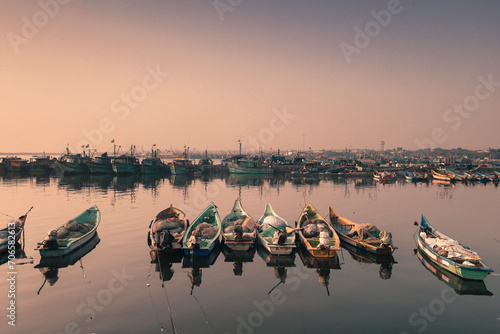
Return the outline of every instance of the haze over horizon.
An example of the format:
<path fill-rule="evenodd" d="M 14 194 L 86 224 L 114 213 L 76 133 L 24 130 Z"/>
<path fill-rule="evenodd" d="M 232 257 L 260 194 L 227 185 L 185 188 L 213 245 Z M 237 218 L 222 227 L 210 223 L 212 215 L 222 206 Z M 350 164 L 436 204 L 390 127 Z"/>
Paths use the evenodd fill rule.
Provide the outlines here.
<path fill-rule="evenodd" d="M 1 4 L 0 81 L 2 124 L 0 135 L 0 152 L 62 152 L 68 143 L 76 151 L 85 144 L 102 152 L 108 150 L 113 139 L 125 149 L 132 144 L 148 149 L 155 143 L 161 148 L 189 146 L 198 150 L 236 150 L 241 139 L 244 149 L 324 149 L 361 148 L 378 149 L 381 140 L 390 148 L 401 147 L 412 150 L 428 147 L 480 149 L 500 147 L 500 19 L 500 2 L 494 1 L 359 1 L 248 1 L 242 0 L 198 1 L 121 1 L 42 0 L 38 1 L 8 1 Z"/>

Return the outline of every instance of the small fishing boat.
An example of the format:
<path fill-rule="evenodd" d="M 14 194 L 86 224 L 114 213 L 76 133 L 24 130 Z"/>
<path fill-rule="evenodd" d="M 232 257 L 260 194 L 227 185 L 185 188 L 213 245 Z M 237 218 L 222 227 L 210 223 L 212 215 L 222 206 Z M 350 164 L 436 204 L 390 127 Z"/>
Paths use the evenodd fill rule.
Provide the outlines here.
<path fill-rule="evenodd" d="M 239 199 L 237 198 L 230 213 L 223 219 L 222 224 L 223 231 L 222 235 L 224 244 L 230 249 L 234 251 L 246 251 L 254 246 L 256 235 L 256 223 L 249 214 L 245 212 Z"/>
<path fill-rule="evenodd" d="M 158 255 L 165 253 L 171 253 L 182 250 L 182 239 L 187 230 L 189 223 L 185 216 L 184 212 L 172 206 L 171 206 L 166 209 L 158 213 L 150 225 L 150 231 L 148 231 L 148 244 L 150 248 L 151 256 L 153 260 Z"/>
<path fill-rule="evenodd" d="M 454 177 L 452 176 L 446 175 L 442 173 L 439 173 L 433 170 L 431 170 L 432 175 L 435 180 L 447 181 L 451 182 L 454 181 Z"/>
<path fill-rule="evenodd" d="M 333 228 L 317 211 L 309 202 L 307 204 L 300 214 L 298 221 L 298 229 L 299 241 L 312 256 L 317 257 L 330 258 L 335 256 L 336 251 L 340 250 L 340 240 L 338 235 Z"/>
<path fill-rule="evenodd" d="M 358 224 L 338 215 L 330 206 L 329 208 L 329 213 L 330 221 L 334 229 L 338 234 L 340 239 L 342 242 L 356 247 L 376 255 L 390 255 L 394 252 L 394 248 L 392 244 L 392 234 L 381 230 L 370 224 Z"/>
<path fill-rule="evenodd" d="M 404 174 L 406 180 L 410 182 L 416 182 L 418 181 L 418 177 L 413 173 L 408 172 L 410 171 L 405 171 Z"/>
<path fill-rule="evenodd" d="M 0 230 L 0 254 L 7 251 L 9 247 L 9 240 L 15 240 L 13 242 L 18 242 L 24 230 L 24 227 L 28 213 L 32 210 L 32 206 L 25 215 L 13 219 L 8 223 L 6 227 Z"/>
<path fill-rule="evenodd" d="M 275 213 L 270 203 L 267 203 L 263 214 L 257 223 L 259 228 L 260 233 L 258 235 L 258 239 L 261 245 L 272 255 L 290 255 L 296 247 L 295 243 L 296 241 L 296 235 L 294 229 L 282 218 Z"/>
<path fill-rule="evenodd" d="M 50 231 L 46 238 L 37 243 L 35 250 L 39 250 L 41 256 L 62 256 L 78 249 L 89 241 L 96 233 L 101 218 L 101 214 L 97 206 L 94 205 L 76 217 L 52 231 Z"/>
<path fill-rule="evenodd" d="M 464 175 L 466 176 L 467 181 L 479 181 L 479 177 L 476 175 L 474 171 L 466 171 L 465 173 L 464 171 Z"/>
<path fill-rule="evenodd" d="M 422 215 L 420 225 L 416 221 L 414 225 L 419 226 L 419 230 L 416 234 L 417 242 L 418 246 L 430 260 L 441 268 L 446 270 L 456 275 L 465 279 L 476 280 L 481 280 L 494 270 L 485 265 L 479 256 L 469 248 L 431 226 L 425 216 Z"/>
<path fill-rule="evenodd" d="M 185 255 L 203 256 L 209 254 L 219 242 L 222 228 L 221 220 L 215 204 L 211 203 L 189 226 L 183 238 L 183 247 Z"/>

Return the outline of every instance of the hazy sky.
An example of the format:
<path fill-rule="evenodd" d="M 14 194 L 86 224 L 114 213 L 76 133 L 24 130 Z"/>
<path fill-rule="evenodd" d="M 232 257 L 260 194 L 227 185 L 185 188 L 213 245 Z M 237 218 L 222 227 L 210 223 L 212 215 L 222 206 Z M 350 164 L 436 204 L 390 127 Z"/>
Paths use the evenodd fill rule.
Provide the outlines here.
<path fill-rule="evenodd" d="M 387 148 L 402 147 L 412 149 L 429 146 L 476 149 L 500 146 L 500 1 L 435 1 L 233 0 L 121 1 L 63 0 L 19 1 L 0 2 L 0 107 L 1 113 L 0 152 L 25 151 L 62 152 L 68 143 L 75 149 L 86 143 L 102 152 L 110 148 L 112 139 L 125 148 L 132 144 L 148 149 L 155 143 L 161 148 L 181 148 L 185 145 L 201 150 L 236 149 L 241 138 L 245 148 L 282 149 L 313 148 L 377 148 L 383 139 Z"/>

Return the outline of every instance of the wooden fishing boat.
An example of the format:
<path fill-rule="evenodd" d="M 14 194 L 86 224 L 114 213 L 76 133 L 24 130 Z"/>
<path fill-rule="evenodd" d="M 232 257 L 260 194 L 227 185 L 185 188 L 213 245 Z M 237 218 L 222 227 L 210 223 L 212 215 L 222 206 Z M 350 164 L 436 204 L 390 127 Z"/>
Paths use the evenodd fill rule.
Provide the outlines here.
<path fill-rule="evenodd" d="M 148 231 L 148 246 L 149 244 L 152 259 L 156 258 L 159 255 L 166 253 L 173 253 L 182 250 L 182 241 L 185 233 L 186 233 L 189 223 L 185 216 L 184 212 L 177 208 L 171 206 L 166 209 L 158 213 L 150 225 L 150 231 Z"/>
<path fill-rule="evenodd" d="M 204 256 L 209 254 L 219 242 L 222 228 L 221 220 L 215 204 L 211 203 L 189 226 L 183 238 L 183 247 L 185 255 Z M 202 229 L 197 227 L 202 224 L 209 224 L 214 229 L 215 233 L 209 237 L 204 237 L 203 234 L 197 234 Z"/>
<path fill-rule="evenodd" d="M 50 157 L 46 156 L 33 156 L 28 163 L 28 168 L 30 173 L 33 174 L 43 174 L 48 173 L 51 171 L 50 164 Z"/>
<path fill-rule="evenodd" d="M 22 159 L 18 157 L 8 157 L 3 159 L 3 164 L 6 172 L 21 173 L 28 172 L 28 161 L 24 159 Z"/>
<path fill-rule="evenodd" d="M 184 158 L 178 158 L 173 160 L 173 161 L 170 165 L 170 170 L 172 175 L 186 175 L 194 172 L 194 166 L 191 160 Z"/>
<path fill-rule="evenodd" d="M 91 174 L 110 174 L 114 173 L 113 168 L 112 161 L 113 163 L 113 158 L 107 155 L 109 154 L 105 153 L 104 153 L 100 156 L 94 156 L 91 161 L 87 163 L 89 169 Z"/>
<path fill-rule="evenodd" d="M 465 279 L 476 280 L 481 280 L 494 270 L 485 265 L 479 256 L 469 248 L 431 226 L 425 216 L 422 215 L 420 225 L 415 221 L 415 225 L 419 226 L 419 231 L 416 235 L 418 246 L 430 260 L 441 268 Z"/>
<path fill-rule="evenodd" d="M 222 226 L 223 230 L 222 235 L 224 244 L 230 249 L 234 251 L 246 251 L 254 246 L 256 235 L 256 223 L 249 214 L 245 212 L 238 198 L 235 202 L 231 211 L 222 221 Z M 247 228 L 247 232 L 243 231 Z"/>
<path fill-rule="evenodd" d="M 0 230 L 0 254 L 6 252 L 9 247 L 9 240 L 13 240 L 16 242 L 18 242 L 24 230 L 24 227 L 28 213 L 33 209 L 31 207 L 28 212 L 24 215 L 12 220 L 8 223 L 6 227 Z M 13 231 L 13 235 L 12 232 L 10 232 Z"/>
<path fill-rule="evenodd" d="M 94 205 L 76 217 L 54 230 L 49 232 L 48 236 L 44 239 L 37 243 L 35 250 L 39 250 L 41 256 L 62 256 L 78 249 L 91 240 L 96 233 L 101 218 L 101 214 L 97 206 Z"/>
<path fill-rule="evenodd" d="M 276 214 L 272 208 L 270 203 L 267 203 L 263 214 L 257 223 L 259 228 L 258 241 L 271 255 L 290 255 L 296 247 L 295 243 L 296 241 L 296 234 L 293 228 L 282 218 Z M 286 224 L 283 226 L 271 226 L 264 230 L 262 228 L 266 217 L 275 217 L 279 220 L 283 221 Z M 275 233 L 279 234 L 275 237 Z"/>
<path fill-rule="evenodd" d="M 425 268 L 441 281 L 443 281 L 459 295 L 482 295 L 491 296 L 494 294 L 487 290 L 486 286 L 483 280 L 467 280 L 455 275 L 448 271 L 443 269 L 436 264 L 428 257 L 425 254 L 422 250 L 418 249 L 417 256 Z"/>
<path fill-rule="evenodd" d="M 466 177 L 468 181 L 479 181 L 479 177 L 472 171 L 468 171 L 464 172 L 464 174 Z"/>
<path fill-rule="evenodd" d="M 433 170 L 431 170 L 431 171 L 433 178 L 434 179 L 444 181 L 450 181 L 448 182 L 454 181 L 454 178 L 450 176 L 440 173 L 437 172 Z"/>
<path fill-rule="evenodd" d="M 316 210 L 309 202 L 307 204 L 300 214 L 298 221 L 298 226 L 301 230 L 298 231 L 299 239 L 301 243 L 310 254 L 315 257 L 331 258 L 335 256 L 336 251 L 340 250 L 340 240 L 338 235 L 333 228 Z M 328 232 L 330 236 L 330 240 L 329 245 L 323 246 L 320 243 L 320 238 L 315 236 L 309 237 L 305 237 L 303 229 L 311 223 L 319 224 L 325 226 L 326 226 L 326 232 Z"/>
<path fill-rule="evenodd" d="M 406 180 L 410 182 L 416 182 L 418 181 L 418 177 L 414 174 L 407 171 L 405 171 L 404 174 Z"/>
<path fill-rule="evenodd" d="M 69 149 L 67 146 L 65 153 L 60 157 L 59 156 L 58 162 L 64 174 L 85 174 L 89 172 L 88 168 L 87 163 L 90 162 L 91 158 L 81 154 L 72 154 Z"/>
<path fill-rule="evenodd" d="M 227 162 L 228 169 L 230 174 L 274 174 L 274 169 L 270 165 L 266 164 L 259 160 L 253 159 L 240 159 L 235 162 Z"/>
<path fill-rule="evenodd" d="M 140 173 L 141 169 L 139 161 L 135 156 L 131 155 L 123 155 L 116 157 L 112 163 L 113 172 L 120 175 L 136 175 Z"/>
<path fill-rule="evenodd" d="M 153 148 L 157 145 L 153 145 L 153 147 L 149 156 L 145 158 L 141 161 L 141 173 L 144 174 L 148 175 L 153 174 L 159 174 L 163 173 L 165 168 L 165 164 L 163 162 L 158 156 L 158 150 Z"/>
<path fill-rule="evenodd" d="M 348 244 L 376 255 L 390 255 L 394 252 L 394 248 L 392 244 L 392 237 L 389 233 L 379 230 L 373 225 L 366 226 L 365 224 L 358 224 L 338 215 L 330 206 L 329 208 L 329 217 L 333 228 L 338 234 L 341 241 Z"/>

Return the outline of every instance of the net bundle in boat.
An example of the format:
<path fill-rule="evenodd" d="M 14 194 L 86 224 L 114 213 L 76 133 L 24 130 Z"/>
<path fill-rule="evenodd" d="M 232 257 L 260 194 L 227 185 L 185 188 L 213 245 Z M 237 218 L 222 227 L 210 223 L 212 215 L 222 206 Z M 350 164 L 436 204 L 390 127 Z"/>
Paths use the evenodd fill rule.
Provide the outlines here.
<path fill-rule="evenodd" d="M 425 232 L 421 232 L 421 236 L 427 244 L 433 248 L 438 254 L 447 258 L 454 261 L 464 262 L 466 261 L 472 264 L 477 263 L 480 259 L 477 253 L 465 248 L 461 245 L 456 240 L 450 239 L 445 239 L 434 237 L 429 237 Z"/>
<path fill-rule="evenodd" d="M 62 227 L 57 230 L 57 240 L 64 240 L 78 238 L 84 235 L 93 229 L 95 225 L 95 221 L 78 222 L 74 220 L 70 220 Z"/>

